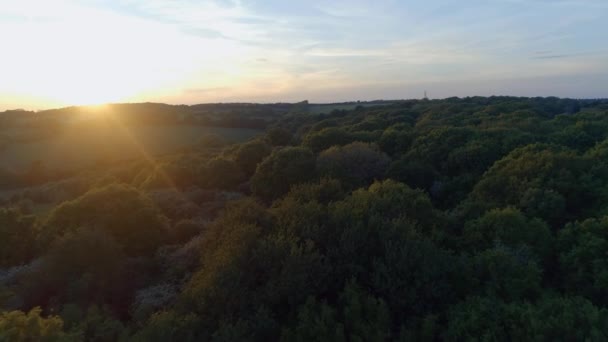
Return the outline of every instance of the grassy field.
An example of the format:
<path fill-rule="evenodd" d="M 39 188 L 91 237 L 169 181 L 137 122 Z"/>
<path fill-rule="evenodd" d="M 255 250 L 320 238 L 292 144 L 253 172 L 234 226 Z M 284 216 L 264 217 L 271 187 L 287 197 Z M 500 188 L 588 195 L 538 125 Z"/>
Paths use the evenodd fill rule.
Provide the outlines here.
<path fill-rule="evenodd" d="M 216 135 L 230 142 L 237 142 L 249 139 L 262 132 L 252 129 L 207 127 L 180 125 L 169 125 L 167 126 L 124 127 L 110 126 L 90 127 L 86 129 L 78 128 L 67 129 L 56 134 L 53 138 L 10 145 L 0 152 L 0 167 L 11 170 L 22 170 L 27 167 L 33 162 L 40 161 L 47 167 L 51 169 L 64 170 L 87 166 L 97 162 L 107 162 L 132 159 L 143 156 L 154 156 L 175 151 L 179 149 L 197 144 L 201 138 L 207 135 Z"/>

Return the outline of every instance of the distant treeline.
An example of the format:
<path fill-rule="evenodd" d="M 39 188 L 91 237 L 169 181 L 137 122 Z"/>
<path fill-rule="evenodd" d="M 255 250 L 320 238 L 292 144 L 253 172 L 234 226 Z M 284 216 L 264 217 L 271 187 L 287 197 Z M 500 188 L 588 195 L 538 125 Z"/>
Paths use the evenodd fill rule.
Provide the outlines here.
<path fill-rule="evenodd" d="M 223 127 L 248 128 L 265 128 L 270 120 L 289 111 L 292 105 L 287 104 L 266 105 L 248 104 L 209 104 L 188 106 L 184 105 L 174 105 L 151 103 L 139 103 L 137 104 L 112 104 L 101 106 L 90 106 L 72 107 L 35 112 L 23 111 L 7 111 L 0 114 L 0 123 L 7 125 L 41 125 L 40 121 L 49 124 L 54 121 L 64 121 L 79 118 L 94 117 L 104 113 L 112 115 L 126 123 L 137 124 L 192 124 Z"/>

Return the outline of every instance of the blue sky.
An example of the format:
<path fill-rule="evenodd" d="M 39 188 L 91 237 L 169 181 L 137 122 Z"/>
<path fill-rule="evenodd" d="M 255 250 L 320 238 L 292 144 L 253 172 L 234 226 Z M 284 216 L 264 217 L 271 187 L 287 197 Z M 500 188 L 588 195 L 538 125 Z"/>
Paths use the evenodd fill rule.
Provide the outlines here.
<path fill-rule="evenodd" d="M 43 108 L 62 105 L 117 101 L 157 101 L 176 103 L 247 101 L 265 102 L 309 100 L 319 102 L 421 97 L 425 89 L 434 98 L 477 95 L 500 95 L 586 97 L 608 97 L 608 0 L 575 0 L 397 1 L 387 0 L 365 1 L 262 1 L 258 0 L 170 1 L 149 0 L 99 1 L 93 0 L 71 1 L 0 0 L 0 41 L 4 42 L 0 70 L 0 108 Z"/>

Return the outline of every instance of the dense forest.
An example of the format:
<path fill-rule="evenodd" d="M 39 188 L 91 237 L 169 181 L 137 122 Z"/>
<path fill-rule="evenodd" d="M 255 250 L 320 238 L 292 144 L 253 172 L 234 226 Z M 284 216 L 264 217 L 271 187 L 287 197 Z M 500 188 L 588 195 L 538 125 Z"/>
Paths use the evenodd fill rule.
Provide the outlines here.
<path fill-rule="evenodd" d="M 528 341 L 608 341 L 608 101 L 549 98 L 473 97 L 352 104 L 352 109 L 311 110 L 311 104 L 237 105 L 218 112 L 218 105 L 141 107 L 130 117 L 160 126 L 175 119 L 190 124 L 257 127 L 261 134 L 239 144 L 211 136 L 184 150 L 55 174 L 50 179 L 33 171 L 21 185 L 10 187 L 16 176 L 0 173 L 7 191 L 0 199 L 0 341 Z M 64 110 L 60 113 L 5 113 L 0 119 L 17 125 L 22 115 L 36 116 L 27 124 L 44 130 L 79 111 Z M 119 108 L 130 113 L 129 104 Z"/>

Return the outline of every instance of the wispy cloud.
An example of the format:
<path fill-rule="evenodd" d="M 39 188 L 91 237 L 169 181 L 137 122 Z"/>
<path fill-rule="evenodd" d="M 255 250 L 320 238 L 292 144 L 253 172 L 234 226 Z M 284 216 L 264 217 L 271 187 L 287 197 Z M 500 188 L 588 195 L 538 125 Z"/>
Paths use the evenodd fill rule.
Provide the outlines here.
<path fill-rule="evenodd" d="M 530 58 L 535 59 L 552 59 L 567 58 L 588 57 L 592 57 L 596 56 L 597 57 L 608 56 L 608 49 L 598 49 L 591 51 L 583 51 L 567 53 L 560 53 L 553 51 L 549 50 L 545 51 L 538 51 Z"/>
<path fill-rule="evenodd" d="M 496 83 L 533 78 L 545 79 L 607 73 L 608 50 L 601 48 L 608 45 L 608 2 L 600 0 L 497 0 L 464 2 L 455 0 L 405 1 L 383 0 L 290 1 L 270 0 L 120 0 L 112 1 L 92 0 L 20 1 L 0 0 L 0 38 L 6 51 L 0 63 L 0 95 L 35 94 L 42 99 L 54 98 L 70 101 L 70 93 L 83 93 L 102 88 L 109 94 L 128 93 L 131 100 L 161 100 L 187 102 L 234 100 L 275 100 L 329 98 L 335 92 L 342 99 L 351 92 L 352 98 L 370 98 L 383 94 L 398 94 L 408 85 L 436 82 L 462 85 L 459 92 L 484 82 Z M 58 78 L 66 81 L 62 91 L 56 85 Z"/>

